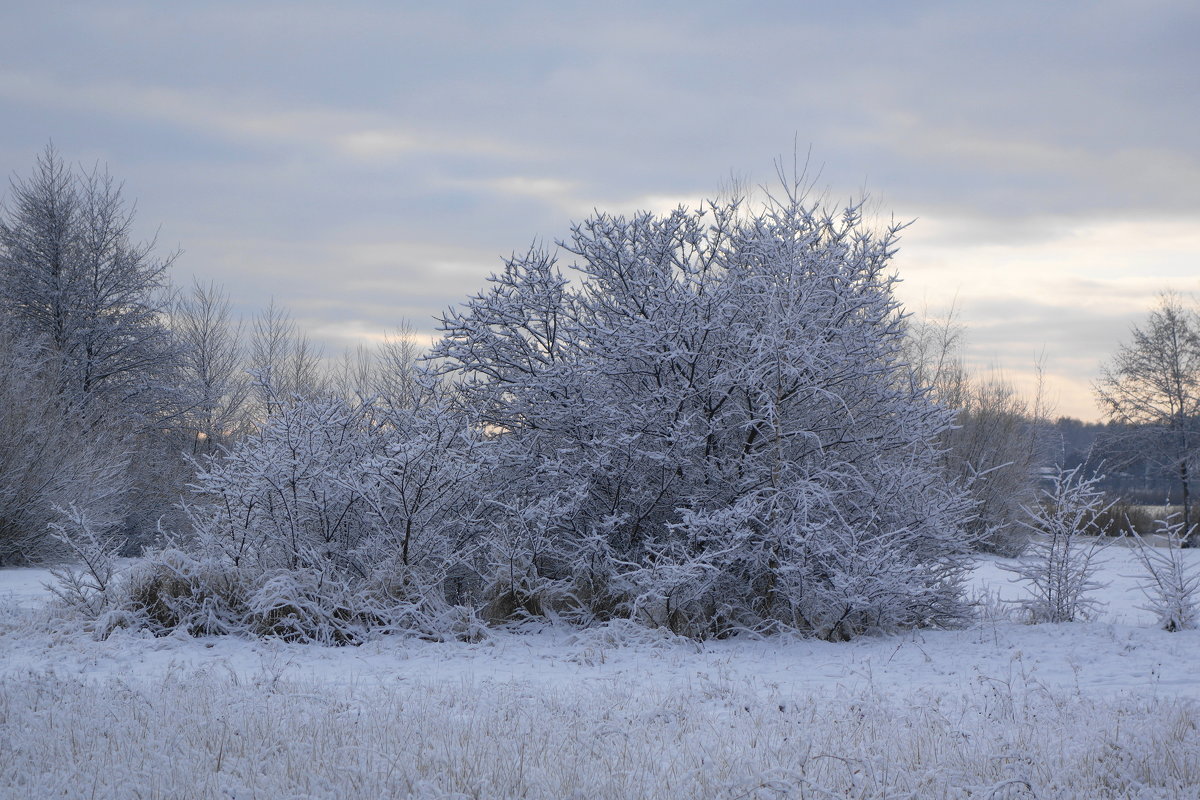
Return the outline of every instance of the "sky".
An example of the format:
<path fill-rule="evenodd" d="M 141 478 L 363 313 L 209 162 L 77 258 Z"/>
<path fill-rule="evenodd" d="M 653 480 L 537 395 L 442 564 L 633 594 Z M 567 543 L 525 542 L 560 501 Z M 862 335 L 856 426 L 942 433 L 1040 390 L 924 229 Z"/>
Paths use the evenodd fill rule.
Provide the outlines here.
<path fill-rule="evenodd" d="M 250 317 L 275 300 L 330 353 L 379 339 L 407 320 L 421 337 L 433 335 L 436 315 L 480 289 L 508 254 L 560 239 L 592 211 L 666 210 L 713 196 L 732 183 L 771 186 L 777 160 L 806 162 L 809 183 L 832 206 L 866 195 L 876 214 L 911 222 L 895 259 L 900 297 L 913 312 L 954 313 L 967 327 L 966 360 L 981 374 L 1001 374 L 1028 392 L 1039 359 L 1056 414 L 1099 419 L 1091 388 L 1103 365 L 1166 289 L 1200 295 L 1200 4 L 1167 0 L 959 2 L 366 3 L 164 2 L 15 3 L 0 2 L 0 167 L 10 176 L 25 176 L 48 141 L 72 164 L 105 166 L 137 203 L 138 236 L 157 238 L 160 253 L 182 250 L 173 270 L 177 283 L 217 281 L 229 292 L 239 312 Z"/>

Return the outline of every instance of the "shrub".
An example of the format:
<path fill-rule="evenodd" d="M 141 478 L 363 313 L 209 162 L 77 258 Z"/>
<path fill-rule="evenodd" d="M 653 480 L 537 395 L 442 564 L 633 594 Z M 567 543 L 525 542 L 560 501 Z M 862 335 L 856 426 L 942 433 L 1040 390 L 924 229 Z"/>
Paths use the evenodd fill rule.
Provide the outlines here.
<path fill-rule="evenodd" d="M 1183 522 L 1176 514 L 1156 522 L 1154 535 L 1162 540 L 1161 545 L 1156 546 L 1141 535 L 1134 533 L 1135 555 L 1146 573 L 1139 586 L 1150 603 L 1143 607 L 1155 613 L 1159 626 L 1170 632 L 1194 629 L 1200 624 L 1200 567 L 1185 560 L 1183 549 L 1188 537 Z"/>
<path fill-rule="evenodd" d="M 166 549 L 149 553 L 135 565 L 127 577 L 123 587 L 122 610 L 133 615 L 131 620 L 160 635 L 180 630 L 194 636 L 236 633 L 244 630 L 248 590 L 245 576 L 229 563 L 211 558 L 198 558 L 177 549 Z M 122 624 L 129 624 L 130 618 L 122 617 Z"/>
<path fill-rule="evenodd" d="M 123 591 L 119 624 L 141 624 L 158 633 L 182 630 L 194 635 L 240 633 L 330 644 L 356 644 L 375 631 L 405 630 L 434 637 L 444 636 L 443 624 L 474 637 L 478 632 L 462 620 L 474 617 L 474 609 L 455 611 L 457 603 L 479 601 L 479 582 L 466 579 L 476 572 L 461 515 L 469 508 L 472 434 L 451 408 L 431 391 L 413 408 L 387 408 L 335 398 L 299 400 L 280 406 L 261 428 L 218 457 L 204 458 L 185 511 L 192 529 L 174 537 L 173 547 L 150 554 L 132 572 Z M 468 598 L 447 599 L 449 575 L 459 576 L 458 587 L 476 587 Z"/>
<path fill-rule="evenodd" d="M 1025 551 L 1015 565 L 1001 565 L 1025 583 L 1031 596 L 1015 602 L 1027 615 L 1030 622 L 1073 622 L 1086 616 L 1096 607 L 1096 601 L 1087 595 L 1104 586 L 1094 579 L 1097 555 L 1108 545 L 1100 536 L 1103 532 L 1098 523 L 1107 513 L 1111 505 L 1097 487 L 1100 477 L 1084 478 L 1080 466 L 1070 470 L 1059 469 L 1050 488 L 1044 489 L 1042 503 L 1029 509 L 1026 524 L 1033 533 Z"/>

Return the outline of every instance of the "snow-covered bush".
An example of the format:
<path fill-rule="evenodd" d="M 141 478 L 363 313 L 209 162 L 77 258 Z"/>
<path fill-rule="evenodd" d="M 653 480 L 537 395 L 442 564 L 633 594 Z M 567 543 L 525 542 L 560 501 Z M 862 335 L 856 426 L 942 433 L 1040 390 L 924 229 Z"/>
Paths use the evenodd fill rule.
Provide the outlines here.
<path fill-rule="evenodd" d="M 365 408 L 371 413 L 371 433 L 381 444 L 339 477 L 341 485 L 359 499 L 365 536 L 360 550 L 374 568 L 368 572 L 389 585 L 391 594 L 423 602 L 454 573 L 462 584 L 476 569 L 478 561 L 477 494 L 476 485 L 482 468 L 478 451 L 481 436 L 473 418 L 449 392 L 430 382 L 410 393 L 405 403 L 390 402 Z"/>
<path fill-rule="evenodd" d="M 218 556 L 235 566 L 261 572 L 276 570 L 317 569 L 335 560 L 345 569 L 366 572 L 366 564 L 355 555 L 364 538 L 366 509 L 357 494 L 347 483 L 347 475 L 360 463 L 383 449 L 383 439 L 375 435 L 367 409 L 332 400 L 293 402 L 268 419 L 258 432 L 241 440 L 224 458 L 206 460 L 193 485 L 194 502 L 188 509 L 196 547 L 207 556 Z"/>
<path fill-rule="evenodd" d="M 480 599 L 474 530 L 467 526 L 473 497 L 471 449 L 477 438 L 463 413 L 434 386 L 427 386 L 408 406 L 353 403 L 337 397 L 300 399 L 281 405 L 256 432 L 238 441 L 227 453 L 203 459 L 185 510 L 191 529 L 173 536 L 170 549 L 151 554 L 130 574 L 123 606 L 155 631 L 182 629 L 194 634 L 235 632 L 338 644 L 359 642 L 372 631 L 402 629 L 442 637 L 447 619 L 474 618 L 474 607 L 455 611 L 455 605 Z M 457 577 L 457 596 L 447 584 Z"/>
<path fill-rule="evenodd" d="M 217 558 L 196 556 L 174 548 L 149 552 L 133 566 L 121 585 L 119 599 L 111 613 L 100 621 L 97 632 L 104 635 L 117 627 L 142 627 L 156 634 L 165 634 L 178 630 L 193 635 L 217 635 L 241 632 L 246 628 L 247 608 L 247 577 L 233 565 Z"/>
<path fill-rule="evenodd" d="M 586 500 L 587 484 L 571 475 L 575 465 L 508 446 L 516 443 L 491 441 L 480 452 L 486 458 L 485 480 L 480 483 L 481 548 L 484 605 L 482 614 L 493 623 L 533 616 L 560 618 L 583 625 L 628 615 L 631 586 L 613 567 L 611 549 L 602 535 L 570 540 L 561 536 L 563 520 L 573 518 Z M 519 479 L 523 491 L 514 491 L 514 479 Z"/>
<path fill-rule="evenodd" d="M 111 604 L 117 576 L 115 556 L 122 544 L 120 536 L 96 526 L 85 510 L 73 506 L 59 510 L 59 519 L 49 524 L 51 538 L 59 544 L 61 552 L 66 556 L 65 561 L 52 567 L 50 571 L 57 583 L 50 587 L 52 592 L 69 607 L 78 609 L 92 616 L 100 615 Z"/>
<path fill-rule="evenodd" d="M 551 254 L 535 250 L 509 260 L 490 288 L 443 318 L 444 336 L 427 361 L 378 402 L 310 394 L 273 398 L 262 426 L 219 455 L 204 457 L 185 505 L 188 526 L 132 580 L 129 606 L 159 629 L 239 630 L 300 640 L 352 643 L 371 631 L 404 629 L 444 637 L 444 625 L 473 632 L 479 622 L 555 616 L 585 625 L 623 617 L 697 638 L 788 629 L 830 639 L 956 621 L 965 615 L 960 582 L 969 557 L 971 500 L 944 476 L 939 441 L 952 419 L 913 378 L 903 356 L 905 314 L 894 296 L 889 265 L 901 226 L 870 232 L 856 206 L 829 214 L 792 189 L 755 214 L 730 201 L 664 215 L 593 216 L 561 247 L 573 260 L 574 282 L 559 271 Z"/>
<path fill-rule="evenodd" d="M 1200 625 L 1200 570 L 1184 558 L 1183 546 L 1190 536 L 1183 530 L 1184 524 L 1177 514 L 1155 522 L 1154 536 L 1161 539 L 1160 547 L 1131 531 L 1136 543 L 1134 553 L 1145 572 L 1139 587 L 1149 600 L 1146 609 L 1155 613 L 1160 626 L 1167 631 L 1193 630 Z"/>
<path fill-rule="evenodd" d="M 702 210 L 620 217 L 598 215 L 577 226 L 562 248 L 572 259 L 573 281 L 558 270 L 553 254 L 537 250 L 511 258 L 489 288 L 443 318 L 444 337 L 432 354 L 455 380 L 489 436 L 481 450 L 490 469 L 480 508 L 497 563 L 507 566 L 508 604 L 532 612 L 529 596 L 556 597 L 597 616 L 624 615 L 700 637 L 784 626 L 831 638 L 952 620 L 962 612 L 958 583 L 968 544 L 969 500 L 941 476 L 935 440 L 951 421 L 912 381 L 901 356 L 905 324 L 888 268 L 900 227 L 872 234 L 854 206 L 834 216 L 789 191 L 760 214 L 750 214 L 735 203 L 712 203 Z"/>
<path fill-rule="evenodd" d="M 1031 622 L 1071 622 L 1085 618 L 1095 609 L 1097 601 L 1087 595 L 1104 586 L 1095 579 L 1097 557 L 1110 543 L 1098 523 L 1111 504 L 1097 487 L 1100 476 L 1084 477 L 1081 466 L 1068 470 L 1059 469 L 1049 487 L 1044 489 L 1041 503 L 1026 510 L 1030 518 L 1025 523 L 1033 532 L 1025 551 L 1014 565 L 1001 565 L 1015 575 L 1014 580 L 1023 581 L 1031 596 L 1015 601 Z"/>

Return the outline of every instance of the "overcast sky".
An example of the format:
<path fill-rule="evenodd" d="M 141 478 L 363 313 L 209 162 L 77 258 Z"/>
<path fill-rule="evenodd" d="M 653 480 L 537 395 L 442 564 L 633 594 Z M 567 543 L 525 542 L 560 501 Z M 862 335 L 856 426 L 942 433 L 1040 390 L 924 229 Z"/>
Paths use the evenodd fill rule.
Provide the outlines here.
<path fill-rule="evenodd" d="M 503 255 L 560 237 L 591 210 L 665 209 L 712 195 L 733 175 L 756 184 L 772 180 L 774 160 L 798 147 L 817 185 L 836 204 L 866 191 L 879 211 L 912 221 L 895 262 L 911 309 L 956 307 L 969 328 L 969 357 L 981 369 L 998 368 L 1023 385 L 1041 352 L 1058 413 L 1097 418 L 1090 387 L 1101 365 L 1164 289 L 1200 292 L 1200 3 L 1188 2 L 693 2 L 681 3 L 36 3 L 4 3 L 0 22 L 0 167 L 24 176 L 48 140 L 71 162 L 105 164 L 136 200 L 142 236 L 157 235 L 163 252 L 182 247 L 175 279 L 216 279 L 248 315 L 276 298 L 330 351 L 381 335 L 405 319 L 431 333 L 434 315 L 482 286 Z"/>

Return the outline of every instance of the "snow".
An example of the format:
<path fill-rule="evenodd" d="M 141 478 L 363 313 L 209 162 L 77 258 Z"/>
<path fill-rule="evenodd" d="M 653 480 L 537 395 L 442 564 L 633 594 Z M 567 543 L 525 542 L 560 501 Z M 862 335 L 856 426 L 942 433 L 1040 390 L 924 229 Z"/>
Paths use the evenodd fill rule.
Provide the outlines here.
<path fill-rule="evenodd" d="M 32 609 L 43 605 L 51 598 L 47 585 L 54 581 L 48 570 L 31 568 L 5 567 L 0 569 L 0 608 Z"/>
<path fill-rule="evenodd" d="M 582 631 L 548 628 L 526 633 L 498 632 L 478 643 L 437 643 L 393 636 L 341 649 L 236 638 L 152 637 L 124 630 L 98 642 L 80 625 L 52 615 L 41 569 L 0 569 L 0 796 L 75 796 L 120 797 L 154 782 L 150 796 L 166 796 L 184 786 L 203 797 L 300 796 L 569 796 L 598 796 L 587 789 L 604 785 L 607 796 L 714 796 L 781 797 L 806 786 L 816 798 L 828 787 L 857 787 L 863 797 L 922 797 L 967 786 L 1002 797 L 1025 797 L 1023 786 L 1041 787 L 1040 797 L 1194 797 L 1200 776 L 1193 767 L 1163 765 L 1134 781 L 1131 765 L 1121 762 L 1117 792 L 1104 794 L 1094 750 L 1116 738 L 1144 764 L 1162 743 L 1153 737 L 1179 734 L 1170 748 L 1181 758 L 1200 753 L 1198 738 L 1200 631 L 1157 631 L 1136 586 L 1139 569 L 1129 549 L 1116 544 L 1103 553 L 1101 614 L 1091 622 L 1030 626 L 1007 618 L 1001 599 L 1015 599 L 1021 591 L 995 557 L 978 562 L 971 589 L 986 601 L 981 622 L 963 630 L 925 631 L 839 643 L 783 637 L 696 642 L 627 624 Z M 874 753 L 889 753 L 890 777 L 811 764 L 812 771 L 789 772 L 787 729 L 777 717 L 841 753 L 867 764 Z M 252 766 L 263 754 L 249 749 L 213 771 L 214 738 L 224 725 L 244 737 L 284 735 L 275 725 L 293 725 L 297 744 L 284 747 L 291 769 Z M 445 752 L 432 761 L 424 743 L 397 773 L 344 748 L 371 746 L 398 758 L 412 735 Z M 1023 772 L 1006 760 L 1006 773 L 974 749 L 988 746 L 1032 748 Z M 51 770 L 68 730 L 90 741 L 74 765 Z M 129 722 L 130 703 L 169 703 L 167 718 Z M 182 766 L 165 767 L 158 737 L 170 737 Z M 847 708 L 868 708 L 853 738 L 844 729 Z M 338 737 L 340 751 L 304 757 L 323 737 Z M 473 748 L 486 775 L 455 772 Z M 516 735 L 543 748 L 537 757 L 512 750 Z M 530 758 L 521 775 L 500 770 L 511 758 Z M 571 775 L 554 772 L 567 756 L 583 759 Z M 377 727 L 346 728 L 350 709 Z M 408 732 L 401 738 L 394 719 L 374 718 L 385 710 L 401 716 Z M 85 755 L 102 738 L 111 751 L 104 759 Z M 358 789 L 341 783 L 345 771 L 362 773 Z M 624 778 L 613 771 L 613 758 L 629 767 Z M 744 749 L 760 734 L 770 747 Z M 192 726 L 210 733 L 190 740 Z M 925 772 L 931 758 L 942 772 Z"/>

